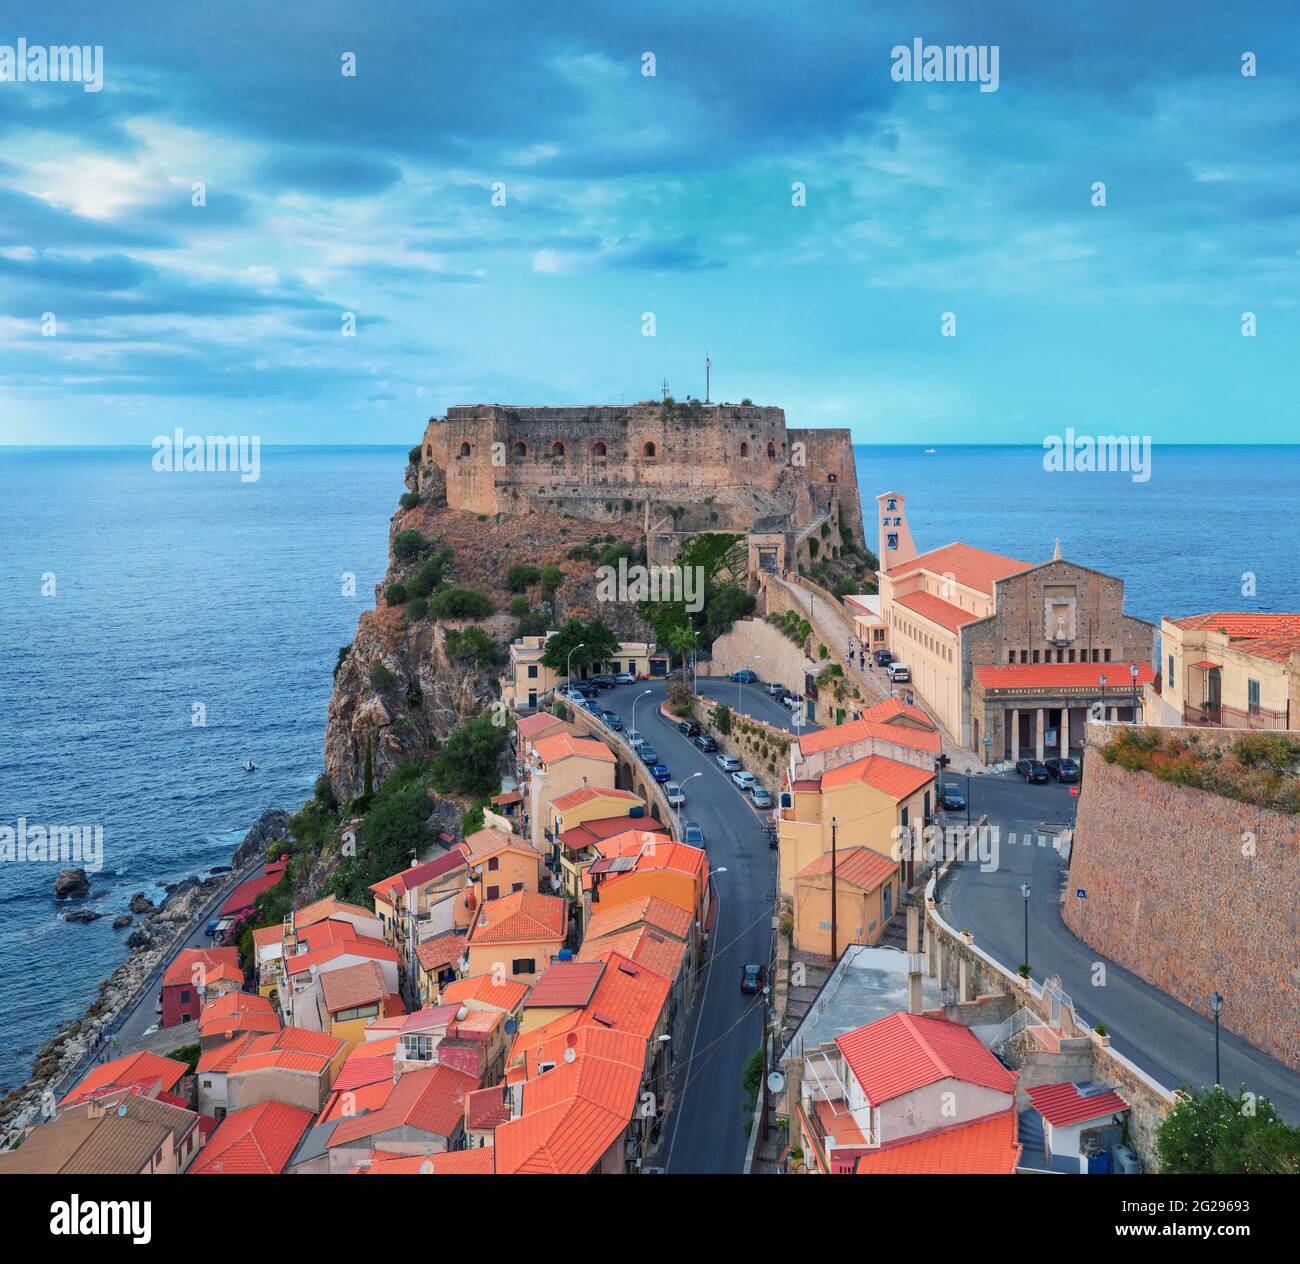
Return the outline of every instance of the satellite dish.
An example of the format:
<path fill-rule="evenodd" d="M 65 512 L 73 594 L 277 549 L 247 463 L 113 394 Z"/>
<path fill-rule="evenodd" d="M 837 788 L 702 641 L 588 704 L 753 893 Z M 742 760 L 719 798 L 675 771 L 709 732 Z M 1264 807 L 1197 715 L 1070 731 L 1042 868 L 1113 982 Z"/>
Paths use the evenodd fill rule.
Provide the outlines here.
<path fill-rule="evenodd" d="M 517 1021 L 510 1017 L 504 1024 L 504 1030 L 506 1035 L 514 1035 L 518 1027 Z"/>
<path fill-rule="evenodd" d="M 573 1063 L 576 1059 L 576 1052 L 574 1048 L 570 1047 L 564 1051 L 564 1060 L 568 1063 Z"/>
<path fill-rule="evenodd" d="M 776 1094 L 782 1092 L 785 1087 L 785 1076 L 779 1070 L 774 1070 L 767 1076 L 767 1086 L 770 1092 Z"/>
<path fill-rule="evenodd" d="M 468 1015 L 468 1008 L 462 1004 L 458 1010 L 456 1015 L 457 1021 L 464 1021 Z"/>
<path fill-rule="evenodd" d="M 117 1113 L 118 1117 L 125 1117 L 127 1113 L 127 1106 L 124 1101 L 119 1107 L 116 1113 Z"/>

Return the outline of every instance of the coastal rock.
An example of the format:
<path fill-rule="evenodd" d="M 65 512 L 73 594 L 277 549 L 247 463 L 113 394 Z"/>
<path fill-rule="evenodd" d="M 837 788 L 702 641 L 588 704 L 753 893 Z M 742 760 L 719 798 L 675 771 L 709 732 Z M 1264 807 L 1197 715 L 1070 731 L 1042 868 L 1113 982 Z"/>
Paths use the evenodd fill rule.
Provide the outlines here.
<path fill-rule="evenodd" d="M 134 918 L 129 914 L 121 914 L 113 919 L 111 926 L 114 930 L 122 929 L 132 924 Z"/>
<path fill-rule="evenodd" d="M 153 941 L 149 934 L 143 928 L 137 927 L 126 939 L 127 946 L 134 950 L 146 949 L 152 946 Z"/>
<path fill-rule="evenodd" d="M 90 909 L 76 909 L 64 914 L 64 920 L 68 922 L 79 923 L 87 923 L 92 922 L 101 918 L 103 915 Z"/>
<path fill-rule="evenodd" d="M 130 912 L 137 915 L 149 913 L 154 910 L 154 903 L 142 892 L 138 892 L 132 896 L 129 905 Z"/>
<path fill-rule="evenodd" d="M 240 870 L 257 859 L 262 859 L 272 845 L 288 836 L 288 814 L 279 808 L 266 811 L 247 833 L 232 857 L 233 869 Z"/>
<path fill-rule="evenodd" d="M 85 898 L 90 892 L 90 881 L 84 868 L 69 868 L 61 871 L 56 877 L 54 884 L 54 893 L 56 900 L 75 899 Z"/>

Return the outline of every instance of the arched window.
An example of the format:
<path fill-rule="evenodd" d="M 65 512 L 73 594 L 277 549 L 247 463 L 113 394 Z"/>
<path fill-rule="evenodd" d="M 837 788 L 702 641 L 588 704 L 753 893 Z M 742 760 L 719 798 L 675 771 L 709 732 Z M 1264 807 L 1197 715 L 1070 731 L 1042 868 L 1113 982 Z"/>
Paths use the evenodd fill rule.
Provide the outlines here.
<path fill-rule="evenodd" d="M 740 446 L 740 454 L 741 458 L 747 458 L 749 455 L 749 446 L 747 442 L 742 442 Z"/>
<path fill-rule="evenodd" d="M 777 454 L 774 442 L 769 441 L 767 445 L 767 455 L 769 459 L 775 459 Z"/>
<path fill-rule="evenodd" d="M 643 456 L 649 458 L 654 458 L 656 455 L 656 445 L 652 442 L 646 442 L 643 448 Z"/>
<path fill-rule="evenodd" d="M 514 444 L 513 453 L 515 457 L 520 458 L 526 457 L 527 453 L 526 443 L 519 441 Z"/>
<path fill-rule="evenodd" d="M 459 454 L 462 458 L 471 455 L 471 445 L 467 442 L 462 442 Z"/>
<path fill-rule="evenodd" d="M 557 440 L 552 445 L 551 452 L 551 456 L 557 458 L 563 458 L 565 455 L 565 449 L 564 445 L 561 441 Z"/>
<path fill-rule="evenodd" d="M 597 441 L 592 448 L 592 455 L 595 457 L 607 457 L 607 445 L 602 441 Z"/>

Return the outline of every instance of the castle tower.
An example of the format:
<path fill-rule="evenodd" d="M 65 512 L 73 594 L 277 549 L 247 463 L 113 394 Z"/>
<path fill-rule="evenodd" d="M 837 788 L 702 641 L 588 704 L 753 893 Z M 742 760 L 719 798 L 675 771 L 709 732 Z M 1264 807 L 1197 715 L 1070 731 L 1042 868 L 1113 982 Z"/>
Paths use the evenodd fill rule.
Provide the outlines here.
<path fill-rule="evenodd" d="M 905 497 L 897 492 L 888 492 L 877 497 L 878 548 L 877 554 L 881 571 L 886 571 L 897 565 L 910 561 L 918 555 L 908 524 L 905 507 Z"/>

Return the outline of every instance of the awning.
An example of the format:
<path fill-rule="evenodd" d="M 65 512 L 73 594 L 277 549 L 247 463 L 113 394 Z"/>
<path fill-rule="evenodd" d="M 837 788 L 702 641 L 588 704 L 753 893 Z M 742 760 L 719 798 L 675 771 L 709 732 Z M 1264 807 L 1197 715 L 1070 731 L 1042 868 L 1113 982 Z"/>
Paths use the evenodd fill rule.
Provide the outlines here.
<path fill-rule="evenodd" d="M 1192 667 L 1200 669 L 1209 670 L 1219 669 L 1220 665 L 1206 660 L 1201 660 L 1191 664 Z"/>

